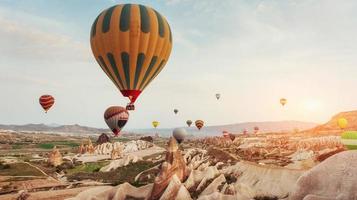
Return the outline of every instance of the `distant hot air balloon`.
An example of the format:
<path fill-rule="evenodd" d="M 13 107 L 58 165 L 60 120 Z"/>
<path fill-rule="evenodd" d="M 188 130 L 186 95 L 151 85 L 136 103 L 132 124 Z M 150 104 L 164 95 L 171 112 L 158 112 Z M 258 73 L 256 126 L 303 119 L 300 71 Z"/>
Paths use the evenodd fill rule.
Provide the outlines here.
<path fill-rule="evenodd" d="M 152 124 L 154 128 L 157 128 L 159 124 L 159 122 L 157 121 L 153 121 Z"/>
<path fill-rule="evenodd" d="M 192 124 L 192 121 L 191 120 L 187 120 L 186 123 L 188 126 L 189 128 Z"/>
<path fill-rule="evenodd" d="M 342 129 L 345 129 L 347 127 L 348 123 L 348 121 L 344 118 L 339 118 L 337 124 L 338 122 L 338 126 Z"/>
<path fill-rule="evenodd" d="M 248 134 L 248 130 L 247 129 L 243 129 L 243 134 L 246 135 Z"/>
<path fill-rule="evenodd" d="M 175 128 L 173 131 L 173 136 L 179 144 L 184 140 L 187 134 L 186 130 L 183 128 Z"/>
<path fill-rule="evenodd" d="M 196 120 L 195 123 L 196 127 L 200 130 L 204 125 L 204 121 L 200 120 Z"/>
<path fill-rule="evenodd" d="M 254 128 L 254 133 L 258 133 L 259 129 L 258 125 L 257 127 L 256 125 Z"/>
<path fill-rule="evenodd" d="M 178 109 L 174 109 L 174 113 L 177 114 L 178 113 Z"/>
<path fill-rule="evenodd" d="M 50 95 L 43 95 L 39 98 L 39 102 L 42 107 L 45 110 L 46 114 L 48 110 L 54 105 L 55 101 L 54 97 Z"/>
<path fill-rule="evenodd" d="M 283 98 L 280 99 L 280 103 L 283 107 L 287 102 L 287 99 Z"/>
<path fill-rule="evenodd" d="M 221 95 L 218 93 L 215 95 L 217 100 L 219 100 Z"/>
<path fill-rule="evenodd" d="M 105 121 L 109 128 L 111 129 L 115 136 L 118 136 L 121 130 L 125 125 L 127 122 L 129 117 L 129 113 L 128 112 L 124 107 L 116 106 L 111 106 L 105 111 L 104 116 Z"/>
<path fill-rule="evenodd" d="M 352 150 L 356 150 L 357 148 L 357 131 L 345 131 L 347 132 L 343 132 L 341 136 L 341 143 L 345 145 L 347 149 Z"/>
<path fill-rule="evenodd" d="M 222 132 L 223 136 L 223 137 L 228 138 L 229 138 L 229 132 L 228 131 L 224 131 Z"/>
<path fill-rule="evenodd" d="M 230 133 L 229 136 L 232 141 L 236 140 L 235 139 L 235 135 Z"/>
<path fill-rule="evenodd" d="M 103 70 L 124 96 L 129 98 L 130 102 L 127 107 L 128 110 L 134 110 L 134 103 L 138 97 L 147 86 L 160 72 L 164 67 L 167 62 L 171 52 L 172 46 L 172 37 L 170 28 L 168 22 L 163 16 L 153 9 L 144 5 L 130 4 L 119 4 L 111 7 L 101 12 L 92 25 L 90 37 L 91 49 L 96 60 Z"/>

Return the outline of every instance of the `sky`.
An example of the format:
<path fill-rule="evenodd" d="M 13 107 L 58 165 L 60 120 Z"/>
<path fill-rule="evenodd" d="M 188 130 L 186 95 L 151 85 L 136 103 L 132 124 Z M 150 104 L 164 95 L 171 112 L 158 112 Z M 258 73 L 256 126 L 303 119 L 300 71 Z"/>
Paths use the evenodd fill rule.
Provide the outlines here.
<path fill-rule="evenodd" d="M 15 124 L 38 123 L 77 124 L 96 127 L 106 127 L 102 114 L 108 106 L 115 105 L 125 106 L 127 101 L 104 73 L 95 60 L 90 49 L 89 36 L 90 28 L 97 15 L 103 10 L 115 4 L 130 3 L 139 3 L 152 7 L 165 16 L 171 26 L 173 38 L 173 48 L 169 61 L 159 75 L 145 90 L 136 102 L 136 110 L 130 113 L 130 119 L 125 128 L 149 128 L 153 120 L 160 120 L 160 126 L 165 128 L 185 125 L 186 120 L 202 119 L 209 125 L 215 125 L 255 121 L 297 120 L 321 123 L 327 121 L 333 115 L 341 111 L 355 110 L 357 106 L 357 93 L 354 89 L 357 84 L 357 11 L 357 0 L 209 0 L 159 0 L 137 1 L 101 0 L 0 0 L 0 124 Z M 38 103 L 38 97 L 43 94 L 52 94 L 56 99 L 55 105 L 46 115 Z M 287 98 L 288 102 L 284 108 L 278 103 L 281 97 Z M 221 98 L 218 102 L 215 98 L 215 93 L 221 93 Z M 174 115 L 174 108 L 179 109 L 179 113 Z"/>

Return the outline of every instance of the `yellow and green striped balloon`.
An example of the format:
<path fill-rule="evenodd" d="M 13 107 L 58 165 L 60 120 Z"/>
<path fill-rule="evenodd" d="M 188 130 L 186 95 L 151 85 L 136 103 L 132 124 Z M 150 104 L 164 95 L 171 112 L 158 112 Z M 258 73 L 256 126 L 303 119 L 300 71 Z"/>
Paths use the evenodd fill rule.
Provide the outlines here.
<path fill-rule="evenodd" d="M 153 9 L 144 5 L 130 4 L 121 4 L 109 8 L 100 13 L 92 25 L 90 41 L 93 54 L 99 64 L 103 70 L 125 97 L 130 98 L 129 110 L 134 109 L 133 104 L 140 94 L 147 86 L 161 71 L 167 62 L 171 52 L 172 46 L 172 36 L 169 24 L 163 16 Z"/>

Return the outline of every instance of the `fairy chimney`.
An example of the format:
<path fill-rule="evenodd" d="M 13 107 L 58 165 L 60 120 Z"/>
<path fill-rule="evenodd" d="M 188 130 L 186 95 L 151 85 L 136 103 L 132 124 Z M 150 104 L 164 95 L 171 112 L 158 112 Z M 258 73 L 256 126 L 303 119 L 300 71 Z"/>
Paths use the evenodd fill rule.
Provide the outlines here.
<path fill-rule="evenodd" d="M 55 145 L 51 153 L 49 154 L 48 161 L 49 164 L 56 167 L 57 166 L 61 165 L 63 162 L 61 153 L 59 151 Z"/>

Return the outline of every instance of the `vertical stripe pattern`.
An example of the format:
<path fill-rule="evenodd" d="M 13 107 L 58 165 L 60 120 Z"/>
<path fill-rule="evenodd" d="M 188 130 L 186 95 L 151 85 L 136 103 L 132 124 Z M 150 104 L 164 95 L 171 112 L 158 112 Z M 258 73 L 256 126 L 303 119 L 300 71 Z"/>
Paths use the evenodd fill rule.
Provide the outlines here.
<path fill-rule="evenodd" d="M 153 9 L 144 5 L 130 4 L 123 4 L 114 6 L 103 11 L 95 20 L 92 26 L 90 39 L 92 51 L 97 61 L 103 70 L 123 94 L 124 96 L 128 96 L 127 91 L 136 91 L 138 95 L 160 72 L 166 64 L 171 52 L 172 46 L 172 34 L 168 22 L 163 16 Z"/>

